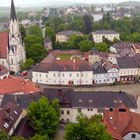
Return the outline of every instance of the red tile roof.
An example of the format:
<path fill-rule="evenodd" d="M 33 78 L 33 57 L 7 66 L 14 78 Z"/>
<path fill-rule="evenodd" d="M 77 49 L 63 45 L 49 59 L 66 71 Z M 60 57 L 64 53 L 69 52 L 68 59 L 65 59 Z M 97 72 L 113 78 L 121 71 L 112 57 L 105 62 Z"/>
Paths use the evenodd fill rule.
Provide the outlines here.
<path fill-rule="evenodd" d="M 0 66 L 0 76 L 7 74 L 8 74 L 8 69 L 5 67 L 1 65 Z"/>
<path fill-rule="evenodd" d="M 0 58 L 7 58 L 7 54 L 8 48 L 9 37 L 7 36 L 9 36 L 8 33 L 9 32 L 0 32 Z"/>
<path fill-rule="evenodd" d="M 119 140 L 123 139 L 123 135 L 124 136 L 130 132 L 136 132 L 140 133 L 140 124 L 139 126 L 140 119 L 140 115 L 130 111 L 126 106 L 122 105 L 113 110 L 105 110 L 104 112 L 104 116 L 103 120 L 105 125 L 106 125 L 108 131 L 112 136 L 112 137 L 117 139 Z M 121 139 L 119 138 L 120 136 L 121 138 Z"/>
<path fill-rule="evenodd" d="M 10 78 L 6 78 L 2 80 L 0 80 L 0 87 L 3 87 L 1 88 L 0 88 L 0 92 L 1 96 L 3 94 L 7 94 L 22 93 L 27 94 L 31 93 L 35 93 L 40 92 L 39 88 L 33 83 L 30 81 L 30 80 L 19 77 L 8 77 Z"/>

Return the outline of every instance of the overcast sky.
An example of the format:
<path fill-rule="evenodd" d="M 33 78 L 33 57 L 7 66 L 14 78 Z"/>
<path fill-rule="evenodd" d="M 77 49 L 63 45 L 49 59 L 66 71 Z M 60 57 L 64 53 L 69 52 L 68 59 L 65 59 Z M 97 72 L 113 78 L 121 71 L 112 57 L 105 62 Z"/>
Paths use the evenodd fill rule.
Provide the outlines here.
<path fill-rule="evenodd" d="M 58 1 L 62 1 L 67 2 L 67 1 L 72 2 L 77 2 L 92 3 L 104 3 L 102 2 L 106 3 L 110 3 L 121 2 L 128 1 L 126 0 L 14 0 L 16 6 L 21 6 L 30 4 L 34 4 L 47 3 L 48 2 L 49 3 L 53 1 L 60 2 Z M 11 0 L 0 0 L 0 6 L 10 6 Z M 140 1 L 140 0 L 135 0 L 136 1 Z M 131 0 L 133 1 L 135 1 L 133 0 Z"/>

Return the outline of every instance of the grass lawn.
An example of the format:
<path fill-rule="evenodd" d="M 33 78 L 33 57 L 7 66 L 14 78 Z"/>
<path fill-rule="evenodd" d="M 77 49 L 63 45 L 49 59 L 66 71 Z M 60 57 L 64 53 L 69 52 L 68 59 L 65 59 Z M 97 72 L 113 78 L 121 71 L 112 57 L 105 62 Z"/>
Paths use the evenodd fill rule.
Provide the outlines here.
<path fill-rule="evenodd" d="M 72 55 L 66 54 L 62 54 L 57 56 L 61 59 L 59 60 L 70 60 L 71 56 Z"/>

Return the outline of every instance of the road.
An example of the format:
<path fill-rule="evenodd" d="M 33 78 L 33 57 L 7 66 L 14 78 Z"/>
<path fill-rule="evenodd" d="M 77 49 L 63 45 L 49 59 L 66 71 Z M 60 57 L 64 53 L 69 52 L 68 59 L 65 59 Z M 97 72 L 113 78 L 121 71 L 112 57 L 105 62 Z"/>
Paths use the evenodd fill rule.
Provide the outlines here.
<path fill-rule="evenodd" d="M 100 87 L 86 88 L 75 88 L 75 90 L 82 91 L 123 91 L 128 93 L 132 95 L 135 95 L 140 96 L 140 84 L 133 84 L 129 85 L 123 85 L 109 86 Z"/>

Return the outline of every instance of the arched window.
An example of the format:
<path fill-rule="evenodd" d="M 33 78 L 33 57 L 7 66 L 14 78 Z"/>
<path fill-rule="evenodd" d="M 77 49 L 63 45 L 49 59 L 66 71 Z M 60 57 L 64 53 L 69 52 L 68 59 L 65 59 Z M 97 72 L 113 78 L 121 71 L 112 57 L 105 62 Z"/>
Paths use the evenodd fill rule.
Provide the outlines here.
<path fill-rule="evenodd" d="M 11 63 L 13 66 L 13 58 L 11 58 Z"/>

